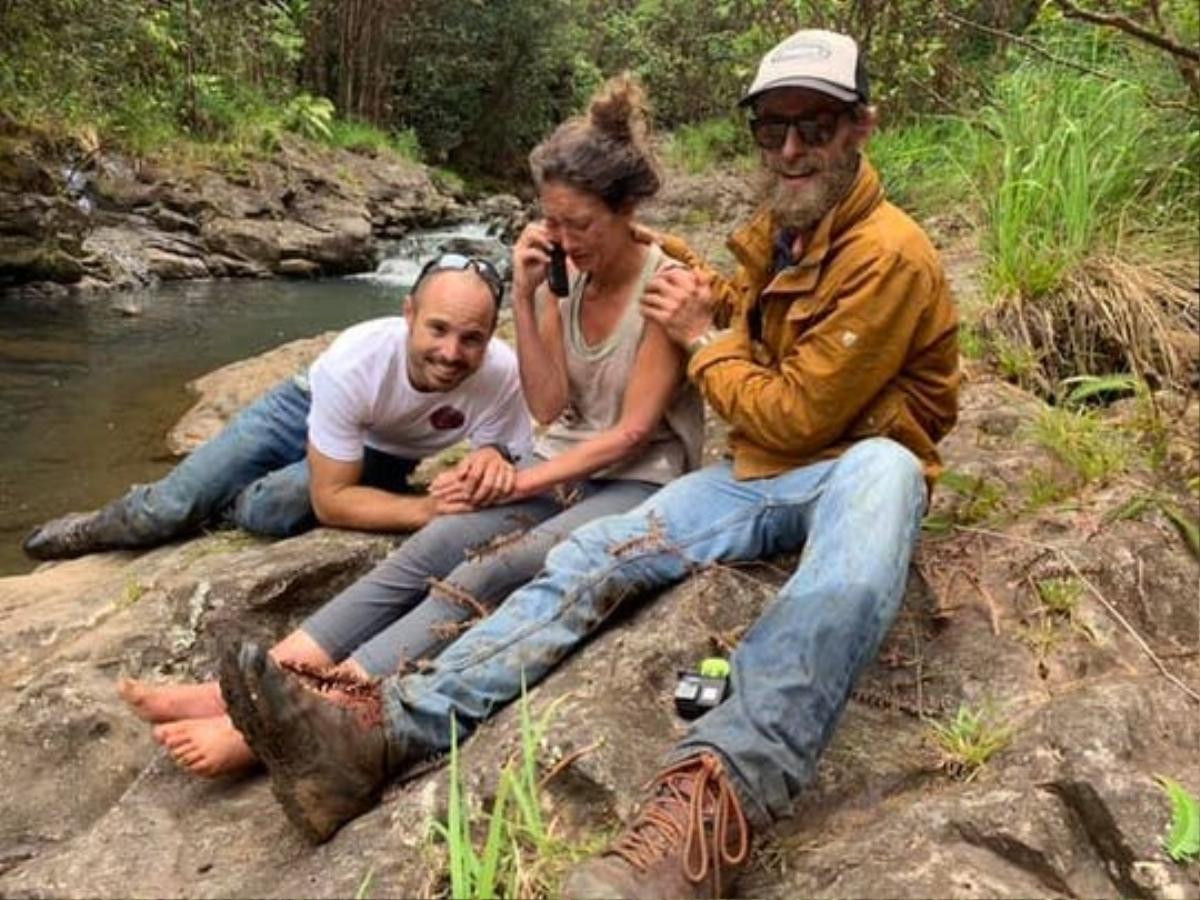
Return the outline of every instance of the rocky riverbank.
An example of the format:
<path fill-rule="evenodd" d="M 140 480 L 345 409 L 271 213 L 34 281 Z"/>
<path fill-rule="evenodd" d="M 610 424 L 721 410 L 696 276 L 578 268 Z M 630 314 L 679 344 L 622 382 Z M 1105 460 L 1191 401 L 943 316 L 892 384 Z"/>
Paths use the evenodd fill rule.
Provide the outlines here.
<path fill-rule="evenodd" d="M 83 137 L 53 139 L 5 125 L 0 118 L 0 290 L 19 288 L 45 293 L 140 286 L 166 280 L 236 277 L 312 277 L 362 271 L 374 267 L 380 242 L 404 236 L 413 229 L 474 219 L 505 225 L 522 209 L 516 198 L 501 195 L 473 205 L 437 181 L 427 167 L 396 157 L 328 148 L 285 136 L 276 152 L 262 159 L 246 159 L 235 170 L 208 165 L 162 164 L 105 151 Z"/>

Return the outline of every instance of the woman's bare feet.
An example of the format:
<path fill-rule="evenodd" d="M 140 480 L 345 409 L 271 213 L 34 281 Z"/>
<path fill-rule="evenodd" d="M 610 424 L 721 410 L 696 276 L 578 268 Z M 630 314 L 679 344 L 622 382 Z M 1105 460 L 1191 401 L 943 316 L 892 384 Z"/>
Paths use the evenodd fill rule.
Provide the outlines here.
<path fill-rule="evenodd" d="M 123 677 L 118 684 L 118 694 L 132 709 L 139 718 L 152 723 L 160 723 L 223 716 L 226 710 L 220 691 L 219 685 L 216 681 L 190 684 L 166 684 L 154 685 Z"/>
<path fill-rule="evenodd" d="M 234 726 L 228 715 L 220 715 L 206 718 L 193 718 L 159 724 L 152 731 L 155 740 L 168 750 L 177 764 L 195 774 L 212 778 L 243 771 L 256 763 L 256 758 L 240 732 Z"/>

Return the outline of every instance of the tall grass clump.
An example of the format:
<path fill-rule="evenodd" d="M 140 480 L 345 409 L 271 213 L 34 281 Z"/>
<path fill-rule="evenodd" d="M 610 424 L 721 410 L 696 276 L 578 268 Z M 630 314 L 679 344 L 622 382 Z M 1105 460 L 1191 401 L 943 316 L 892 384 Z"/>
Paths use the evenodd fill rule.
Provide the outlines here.
<path fill-rule="evenodd" d="M 1092 252 L 1116 245 L 1130 221 L 1133 207 L 1148 186 L 1144 145 L 1151 130 L 1150 114 L 1139 88 L 1127 82 L 1106 83 L 1088 76 L 1065 76 L 1034 66 L 1023 66 L 999 82 L 994 104 L 983 113 L 982 126 L 998 137 L 995 164 L 981 170 L 979 184 L 985 217 L 984 246 L 992 290 L 1001 295 L 1039 296 L 1059 286 L 1067 272 Z"/>
<path fill-rule="evenodd" d="M 1106 35 L 1049 27 L 1038 37 L 1060 57 L 1076 62 L 1089 72 L 1028 58 L 999 78 L 976 123 L 991 139 L 991 147 L 976 158 L 976 192 L 983 210 L 984 240 L 991 286 L 997 295 L 1041 296 L 1059 287 L 1068 273 L 1085 259 L 1101 255 L 1194 256 L 1200 217 L 1200 121 L 1184 102 L 1166 102 L 1178 77 L 1164 55 L 1139 51 Z"/>
<path fill-rule="evenodd" d="M 1187 384 L 1190 340 L 1200 320 L 1195 289 L 1200 228 L 1200 123 L 1183 109 L 1155 100 L 1163 86 L 1163 60 L 1129 53 L 1110 43 L 1062 40 L 1056 50 L 1109 77 L 1026 60 L 1000 78 L 974 124 L 981 137 L 972 165 L 990 305 L 979 322 L 993 358 L 1003 366 L 1001 349 L 1022 363 L 1006 375 L 1052 400 L 1061 381 L 1078 376 L 1130 373 L 1156 387 Z"/>
<path fill-rule="evenodd" d="M 590 844 L 573 844 L 556 833 L 554 821 L 546 822 L 542 808 L 545 779 L 538 776 L 538 749 L 560 701 L 553 702 L 535 722 L 523 687 L 519 708 L 521 745 L 519 757 L 508 762 L 501 771 L 490 809 L 477 811 L 465 787 L 456 724 L 452 719 L 447 821 L 433 823 L 433 829 L 446 843 L 450 895 L 457 900 L 502 897 L 555 897 L 559 880 L 566 865 L 598 849 Z"/>

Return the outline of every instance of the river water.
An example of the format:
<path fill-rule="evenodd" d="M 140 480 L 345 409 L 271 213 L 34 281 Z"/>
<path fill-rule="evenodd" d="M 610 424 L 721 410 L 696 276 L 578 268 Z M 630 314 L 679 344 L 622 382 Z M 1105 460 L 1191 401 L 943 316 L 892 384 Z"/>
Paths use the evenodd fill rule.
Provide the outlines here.
<path fill-rule="evenodd" d="M 483 226 L 425 233 L 393 246 L 375 274 L 310 282 L 280 281 L 173 282 L 144 290 L 97 296 L 66 303 L 0 297 L 0 575 L 29 571 L 34 564 L 21 553 L 20 542 L 33 525 L 64 512 L 94 508 L 123 492 L 130 484 L 159 478 L 172 464 L 163 436 L 192 402 L 184 387 L 188 381 L 225 364 L 255 355 L 283 343 L 383 315 L 394 315 L 422 265 L 448 238 L 484 239 Z"/>

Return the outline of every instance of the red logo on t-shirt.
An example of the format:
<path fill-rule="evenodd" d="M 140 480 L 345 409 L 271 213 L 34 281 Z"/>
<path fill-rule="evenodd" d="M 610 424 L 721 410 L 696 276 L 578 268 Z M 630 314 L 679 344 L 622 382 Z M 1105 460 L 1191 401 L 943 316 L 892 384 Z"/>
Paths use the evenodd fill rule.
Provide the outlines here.
<path fill-rule="evenodd" d="M 440 406 L 430 414 L 430 423 L 436 430 L 453 430 L 462 426 L 465 420 L 463 412 L 451 406 Z"/>

